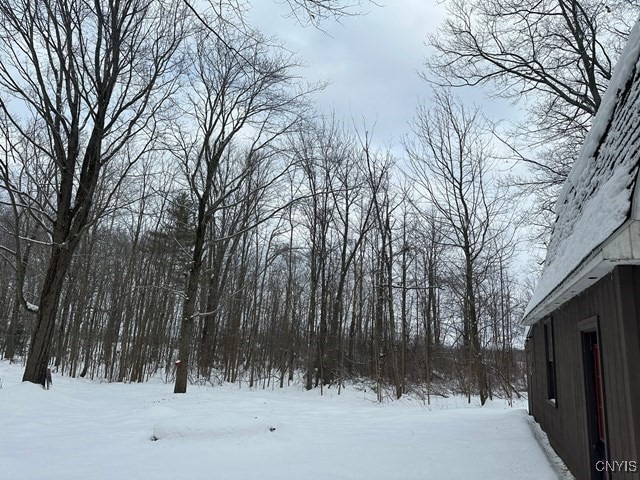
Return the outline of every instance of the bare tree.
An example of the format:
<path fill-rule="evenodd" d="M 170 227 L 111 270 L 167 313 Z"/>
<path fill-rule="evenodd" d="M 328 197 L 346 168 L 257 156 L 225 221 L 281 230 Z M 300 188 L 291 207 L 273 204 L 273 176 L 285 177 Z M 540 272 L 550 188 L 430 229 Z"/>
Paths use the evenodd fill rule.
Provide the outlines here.
<path fill-rule="evenodd" d="M 364 3 L 360 0 L 349 1 L 339 0 L 286 0 L 291 10 L 292 15 L 298 19 L 302 23 L 308 22 L 317 26 L 323 20 L 330 18 L 339 18 L 344 16 L 356 14 L 358 8 Z"/>
<path fill-rule="evenodd" d="M 373 358 L 378 386 L 378 399 L 382 401 L 382 384 L 384 371 L 389 371 L 394 386 L 396 399 L 400 399 L 403 393 L 403 381 L 398 349 L 396 326 L 396 310 L 394 290 L 394 268 L 395 254 L 394 250 L 395 222 L 393 214 L 399 205 L 392 184 L 392 174 L 393 160 L 389 152 L 382 154 L 372 151 L 370 134 L 366 131 L 360 139 L 366 163 L 367 173 L 366 179 L 372 196 L 372 212 L 376 227 L 372 236 L 374 274 L 374 315 Z"/>
<path fill-rule="evenodd" d="M 528 189 L 534 188 L 541 213 L 553 209 L 556 189 L 564 180 L 576 157 L 610 79 L 617 57 L 633 24 L 640 13 L 640 4 L 635 0 L 616 0 L 609 2 L 590 0 L 452 0 L 444 26 L 428 40 L 436 52 L 427 59 L 428 72 L 424 77 L 443 86 L 486 86 L 494 95 L 518 101 L 528 113 L 526 120 L 518 124 L 504 141 L 513 158 L 529 166 L 531 176 L 518 176 L 514 181 Z"/>
<path fill-rule="evenodd" d="M 227 27 L 218 19 L 219 27 L 215 36 L 207 29 L 202 29 L 195 38 L 191 53 L 192 69 L 186 74 L 190 87 L 186 93 L 185 109 L 176 101 L 175 108 L 186 118 L 191 118 L 194 128 L 188 124 L 178 127 L 171 150 L 180 163 L 196 206 L 196 215 L 194 227 L 194 243 L 189 265 L 184 295 L 179 338 L 175 393 L 186 393 L 193 326 L 197 310 L 197 296 L 203 265 L 206 235 L 217 210 L 226 206 L 225 199 L 241 189 L 263 162 L 267 162 L 273 157 L 265 152 L 267 146 L 292 126 L 300 111 L 304 94 L 297 86 L 295 78 L 290 70 L 294 65 L 293 59 L 271 49 L 265 39 L 256 32 L 246 35 Z M 227 161 L 239 168 L 225 168 L 225 158 L 233 142 L 242 135 L 248 136 L 249 148 Z"/>
<path fill-rule="evenodd" d="M 329 259 L 329 233 L 334 213 L 331 201 L 332 178 L 331 165 L 331 150 L 333 146 L 333 137 L 336 133 L 329 121 L 317 124 L 312 124 L 291 137 L 290 154 L 300 169 L 307 200 L 300 203 L 301 217 L 300 222 L 304 230 L 304 237 L 307 241 L 308 256 L 309 292 L 306 332 L 307 345 L 306 364 L 306 389 L 311 390 L 314 385 L 314 376 L 317 382 L 321 375 L 321 362 L 326 333 L 327 316 L 326 303 L 326 272 Z"/>
<path fill-rule="evenodd" d="M 461 252 L 461 269 L 464 280 L 460 293 L 462 303 L 463 323 L 462 336 L 466 362 L 476 380 L 482 403 L 487 399 L 488 391 L 486 366 L 483 361 L 478 308 L 478 285 L 481 274 L 482 261 L 494 239 L 504 228 L 500 218 L 505 206 L 505 197 L 489 187 L 490 164 L 492 157 L 491 146 L 487 138 L 487 126 L 477 109 L 468 109 L 446 92 L 436 92 L 434 106 L 429 109 L 423 106 L 418 111 L 414 132 L 418 143 L 408 146 L 408 152 L 414 178 L 427 194 L 429 202 L 448 228 L 442 230 L 444 244 Z"/>
<path fill-rule="evenodd" d="M 161 103 L 156 94 L 161 91 L 167 93 L 167 76 L 174 67 L 173 56 L 183 36 L 183 16 L 178 2 L 150 1 L 80 3 L 45 0 L 38 2 L 8 0 L 0 2 L 0 56 L 0 87 L 2 91 L 1 108 L 18 136 L 30 143 L 37 152 L 37 162 L 55 172 L 54 192 L 47 218 L 50 238 L 50 254 L 38 306 L 38 315 L 23 380 L 44 384 L 50 346 L 63 284 L 74 253 L 92 216 L 97 187 L 107 165 L 116 161 L 135 136 L 150 138 L 154 135 L 152 115 Z M 33 137 L 23 119 L 31 116 L 44 133 Z"/>
<path fill-rule="evenodd" d="M 34 304 L 25 299 L 24 288 L 30 254 L 36 238 L 37 223 L 30 217 L 29 213 L 37 209 L 34 204 L 42 194 L 34 196 L 22 196 L 18 193 L 24 189 L 30 192 L 36 190 L 34 180 L 29 171 L 30 166 L 28 145 L 23 142 L 19 145 L 14 144 L 15 139 L 11 128 L 7 121 L 6 115 L 2 115 L 0 126 L 3 141 L 0 147 L 0 153 L 4 159 L 0 163 L 0 177 L 4 198 L 0 198 L 0 204 L 7 205 L 10 215 L 6 215 L 2 224 L 3 231 L 10 235 L 12 239 L 11 246 L 7 245 L 0 246 L 0 251 L 4 258 L 8 259 L 13 271 L 13 293 L 14 297 L 11 316 L 8 324 L 4 354 L 6 359 L 13 360 L 15 353 L 17 330 L 22 309 L 34 314 L 37 310 Z M 17 185 L 21 188 L 17 192 L 13 185 Z"/>

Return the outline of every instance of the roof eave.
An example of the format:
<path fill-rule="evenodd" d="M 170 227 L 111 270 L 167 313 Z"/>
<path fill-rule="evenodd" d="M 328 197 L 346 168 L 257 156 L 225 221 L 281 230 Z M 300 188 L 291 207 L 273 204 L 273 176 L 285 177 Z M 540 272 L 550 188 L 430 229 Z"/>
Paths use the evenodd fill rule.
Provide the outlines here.
<path fill-rule="evenodd" d="M 629 219 L 582 262 L 579 267 L 566 278 L 522 319 L 521 324 L 527 326 L 532 325 L 544 318 L 569 300 L 601 279 L 618 265 L 640 265 L 640 220 Z"/>

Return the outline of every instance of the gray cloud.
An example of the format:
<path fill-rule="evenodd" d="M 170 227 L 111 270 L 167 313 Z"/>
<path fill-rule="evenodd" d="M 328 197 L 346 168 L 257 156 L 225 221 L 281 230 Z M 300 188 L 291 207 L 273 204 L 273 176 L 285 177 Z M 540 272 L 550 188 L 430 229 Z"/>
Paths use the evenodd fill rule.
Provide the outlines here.
<path fill-rule="evenodd" d="M 418 0 L 396 0 L 380 7 L 373 6 L 367 15 L 342 19 L 341 23 L 328 21 L 322 25 L 323 31 L 298 25 L 294 19 L 285 17 L 287 8 L 270 0 L 255 1 L 248 20 L 268 35 L 278 36 L 288 48 L 299 53 L 308 66 L 303 75 L 310 81 L 331 81 L 330 85 L 317 96 L 319 106 L 326 110 L 333 109 L 348 122 L 352 115 L 358 123 L 363 116 L 368 125 L 376 124 L 376 139 L 382 142 L 397 142 L 408 129 L 408 123 L 413 117 L 418 96 L 426 96 L 429 87 L 418 77 L 427 49 L 424 44 L 427 34 L 434 32 L 444 15 L 443 8 L 435 3 Z"/>

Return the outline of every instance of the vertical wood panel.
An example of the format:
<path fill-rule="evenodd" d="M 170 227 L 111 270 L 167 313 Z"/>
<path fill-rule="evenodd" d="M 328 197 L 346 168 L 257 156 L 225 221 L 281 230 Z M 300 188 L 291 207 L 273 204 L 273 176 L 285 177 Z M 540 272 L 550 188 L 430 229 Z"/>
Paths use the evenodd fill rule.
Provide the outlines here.
<path fill-rule="evenodd" d="M 552 314 L 555 334 L 558 408 L 554 408 L 547 400 L 547 386 L 544 335 L 541 322 L 533 326 L 529 356 L 533 361 L 529 395 L 531 413 L 546 432 L 552 445 L 578 479 L 590 479 L 590 452 L 583 364 L 582 338 L 578 323 L 592 316 L 598 316 L 606 413 L 607 438 L 611 460 L 640 460 L 640 334 L 640 267 L 618 267 L 594 285 L 563 305 Z M 640 479 L 640 473 L 620 472 L 610 476 L 611 480 Z"/>
<path fill-rule="evenodd" d="M 637 438 L 639 430 L 637 417 L 640 400 L 637 395 L 640 361 L 639 346 L 637 340 L 638 323 L 637 308 L 637 285 L 634 281 L 634 269 L 630 267 L 621 267 L 616 271 L 617 295 L 617 302 L 620 313 L 621 324 L 618 332 L 619 355 L 621 360 L 620 374 L 625 381 L 620 381 L 619 392 L 621 397 L 619 417 L 616 426 L 620 434 L 620 448 L 615 459 L 624 460 L 638 460 L 638 447 Z M 619 478 L 639 478 L 640 475 L 628 472 L 619 476 Z"/>
<path fill-rule="evenodd" d="M 626 322 L 625 327 L 627 334 L 625 338 L 627 343 L 627 356 L 630 388 L 629 391 L 632 410 L 632 418 L 633 448 L 632 455 L 640 463 L 640 268 L 633 268 L 633 284 L 632 291 L 627 293 L 630 297 L 634 299 L 634 308 L 633 313 L 625 317 Z"/>
<path fill-rule="evenodd" d="M 623 381 L 619 340 L 620 330 L 620 309 L 616 300 L 619 287 L 617 280 L 617 272 L 607 277 L 612 280 L 604 283 L 608 296 L 606 304 L 602 306 L 605 310 L 600 325 L 600 332 L 604 348 L 602 353 L 604 392 L 606 412 L 606 423 L 609 460 L 619 459 L 620 453 L 623 447 L 622 437 L 623 433 L 620 429 L 620 410 L 623 409 L 624 400 L 621 396 L 621 385 Z"/>

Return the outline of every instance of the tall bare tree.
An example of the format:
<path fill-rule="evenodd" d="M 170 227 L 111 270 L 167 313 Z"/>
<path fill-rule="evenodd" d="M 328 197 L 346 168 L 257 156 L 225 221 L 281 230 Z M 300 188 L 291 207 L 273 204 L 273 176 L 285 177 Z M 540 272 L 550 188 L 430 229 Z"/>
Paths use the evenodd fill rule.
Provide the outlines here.
<path fill-rule="evenodd" d="M 480 321 L 478 297 L 478 287 L 483 260 L 494 240 L 505 228 L 501 221 L 505 206 L 505 197 L 489 186 L 490 164 L 493 158 L 486 124 L 478 110 L 465 107 L 448 92 L 436 92 L 434 105 L 430 108 L 421 107 L 418 111 L 414 132 L 418 141 L 408 148 L 410 162 L 415 179 L 426 192 L 429 202 L 447 227 L 442 230 L 443 243 L 458 250 L 461 254 L 463 285 L 460 290 L 463 323 L 462 336 L 466 364 L 475 378 L 482 403 L 486 401 L 488 394 L 487 375 L 480 338 Z"/>
<path fill-rule="evenodd" d="M 92 217 L 97 187 L 107 166 L 122 159 L 134 136 L 149 141 L 154 135 L 153 115 L 170 88 L 171 72 L 175 68 L 174 54 L 184 34 L 184 18 L 180 2 L 135 0 L 130 2 L 104 1 L 91 3 L 83 2 L 7 0 L 0 2 L 0 88 L 2 92 L 0 107 L 19 137 L 30 143 L 37 152 L 37 162 L 53 171 L 54 194 L 47 214 L 50 242 L 50 255 L 39 300 L 37 321 L 30 348 L 23 380 L 44 384 L 50 346 L 63 284 L 74 253 Z M 33 118 L 42 135 L 32 136 L 25 118 Z"/>
<path fill-rule="evenodd" d="M 398 400 L 403 395 L 403 383 L 396 330 L 396 304 L 394 290 L 394 270 L 395 254 L 394 249 L 395 223 L 394 212 L 399 206 L 392 183 L 392 174 L 393 160 L 389 152 L 381 154 L 372 150 L 370 135 L 366 130 L 361 140 L 367 171 L 366 179 L 372 196 L 372 211 L 376 227 L 372 238 L 374 273 L 375 278 L 373 287 L 374 297 L 374 319 L 373 357 L 378 385 L 378 398 L 382 400 L 382 381 L 385 370 L 389 371 L 395 390 L 395 395 Z"/>
<path fill-rule="evenodd" d="M 191 53 L 192 69 L 185 74 L 191 87 L 186 92 L 185 109 L 177 101 L 174 107 L 193 122 L 177 128 L 172 152 L 180 162 L 196 207 L 193 250 L 189 263 L 179 337 L 175 393 L 186 393 L 193 327 L 197 311 L 197 296 L 203 265 L 206 235 L 217 211 L 225 206 L 225 200 L 248 183 L 256 171 L 262 170 L 258 164 L 269 161 L 274 157 L 265 152 L 269 144 L 290 128 L 299 114 L 304 94 L 297 85 L 291 70 L 295 64 L 292 58 L 270 48 L 269 43 L 256 32 L 247 35 L 227 26 L 219 19 L 210 21 L 209 26 L 218 21 L 217 35 L 213 35 L 209 29 L 202 29 L 194 39 Z M 249 145 L 245 152 L 237 152 L 232 158 L 228 158 L 231 145 L 240 135 L 246 135 Z M 264 189 L 265 185 L 260 184 L 256 189 Z"/>

